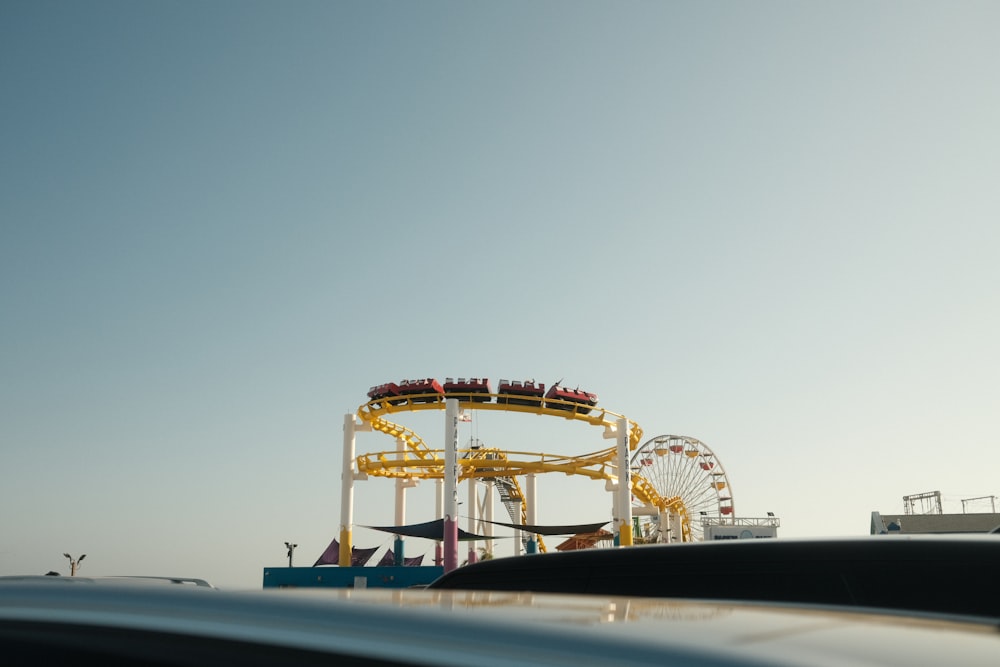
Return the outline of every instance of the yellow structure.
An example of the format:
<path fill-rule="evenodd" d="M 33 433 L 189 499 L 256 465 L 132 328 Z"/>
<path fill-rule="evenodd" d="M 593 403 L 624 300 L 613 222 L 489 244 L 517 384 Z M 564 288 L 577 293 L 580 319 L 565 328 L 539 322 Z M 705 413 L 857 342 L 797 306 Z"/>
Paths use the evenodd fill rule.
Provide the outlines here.
<path fill-rule="evenodd" d="M 360 454 L 354 459 L 358 476 L 372 476 L 406 480 L 442 479 L 444 475 L 444 450 L 429 447 L 418 434 L 390 419 L 398 413 L 445 409 L 445 395 L 433 392 L 372 400 L 358 407 L 357 414 L 365 431 L 369 428 L 386 434 L 402 445 L 392 450 Z M 459 479 L 491 479 L 503 482 L 502 490 L 509 495 L 503 499 L 518 502 L 521 508 L 521 523 L 528 523 L 527 501 L 517 480 L 518 476 L 554 472 L 570 475 L 579 475 L 604 482 L 609 489 L 619 481 L 618 446 L 613 446 L 590 453 L 572 456 L 505 450 L 487 447 L 459 449 Z M 618 423 L 628 424 L 628 449 L 633 452 L 639 447 L 643 433 L 639 425 L 618 414 L 596 407 L 581 408 L 579 403 L 547 397 L 533 405 L 514 404 L 509 395 L 478 392 L 474 394 L 448 393 L 447 398 L 457 399 L 462 411 L 498 411 L 527 413 L 583 422 L 602 429 L 604 439 L 617 438 Z M 633 500 L 652 511 L 679 517 L 683 541 L 691 541 L 691 521 L 681 496 L 661 497 L 654 484 L 633 469 L 625 478 L 629 481 Z M 630 522 L 621 527 L 621 545 L 632 545 L 632 526 Z"/>

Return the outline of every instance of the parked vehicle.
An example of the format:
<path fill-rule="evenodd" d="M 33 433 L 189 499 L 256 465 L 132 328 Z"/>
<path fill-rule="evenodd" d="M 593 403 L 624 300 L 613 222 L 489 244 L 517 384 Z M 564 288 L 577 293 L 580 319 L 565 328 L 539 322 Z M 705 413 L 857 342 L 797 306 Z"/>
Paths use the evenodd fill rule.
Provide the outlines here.
<path fill-rule="evenodd" d="M 35 581 L 0 581 L 0 649 L 5 667 L 76 663 L 144 667 L 175 667 L 196 665 L 397 666 L 624 666 L 746 667 L 855 665 L 916 667 L 957 663 L 970 667 L 996 665 L 1000 642 L 995 623 L 912 614 L 856 613 L 821 606 L 505 592 L 396 589 L 277 589 L 253 592 L 229 592 L 204 587 L 125 584 L 64 585 Z"/>
<path fill-rule="evenodd" d="M 1000 540 L 997 535 L 958 535 L 867 536 L 854 538 L 792 539 L 780 538 L 684 543 L 546 553 L 487 560 L 453 570 L 429 585 L 431 589 L 551 592 L 649 597 L 744 600 L 967 615 L 1000 621 Z"/>

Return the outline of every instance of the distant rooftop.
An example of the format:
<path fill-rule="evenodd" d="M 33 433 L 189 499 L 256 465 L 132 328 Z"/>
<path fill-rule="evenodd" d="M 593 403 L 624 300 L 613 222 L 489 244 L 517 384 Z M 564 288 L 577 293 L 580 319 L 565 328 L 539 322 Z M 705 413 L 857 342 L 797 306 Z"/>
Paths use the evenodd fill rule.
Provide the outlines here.
<path fill-rule="evenodd" d="M 988 533 L 1000 527 L 1000 513 L 925 514 L 884 514 L 872 512 L 871 534 L 893 533 L 906 534 L 945 534 L 968 533 Z"/>

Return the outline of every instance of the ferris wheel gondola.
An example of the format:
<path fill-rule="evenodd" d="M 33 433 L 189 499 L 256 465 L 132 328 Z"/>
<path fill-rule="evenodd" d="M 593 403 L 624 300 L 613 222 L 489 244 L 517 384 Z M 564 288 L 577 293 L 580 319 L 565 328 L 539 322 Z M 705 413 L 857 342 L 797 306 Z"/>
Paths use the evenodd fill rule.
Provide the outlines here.
<path fill-rule="evenodd" d="M 663 499 L 679 497 L 685 508 L 690 528 L 688 532 L 692 541 L 701 541 L 704 537 L 704 524 L 706 520 L 724 524 L 732 521 L 735 514 L 732 491 L 727 475 L 718 457 L 705 443 L 693 438 L 677 435 L 661 435 L 649 440 L 637 449 L 630 462 L 631 473 L 646 480 Z M 655 524 L 648 519 L 639 534 L 651 541 L 662 541 L 664 536 L 658 534 Z"/>

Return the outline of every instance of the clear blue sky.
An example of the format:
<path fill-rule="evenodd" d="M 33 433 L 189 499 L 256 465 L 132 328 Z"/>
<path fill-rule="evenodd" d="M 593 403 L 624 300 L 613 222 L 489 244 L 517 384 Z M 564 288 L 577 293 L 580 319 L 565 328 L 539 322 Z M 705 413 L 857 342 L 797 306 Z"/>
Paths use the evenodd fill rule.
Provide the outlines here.
<path fill-rule="evenodd" d="M 258 588 L 263 567 L 286 564 L 284 540 L 297 541 L 296 564 L 310 565 L 338 533 L 343 415 L 357 410 L 371 385 L 417 376 L 559 379 L 600 394 L 601 404 L 638 422 L 648 436 L 671 433 L 699 438 L 716 451 L 731 478 L 738 515 L 780 515 L 783 536 L 866 534 L 871 511 L 902 512 L 902 495 L 941 490 L 947 511 L 961 512 L 960 499 L 1000 494 L 1000 313 L 1000 190 L 1000 5 L 994 2 L 235 2 L 3 1 L 0 10 L 0 575 L 68 570 L 64 552 L 89 554 L 80 573 L 201 576 L 227 588 Z M 490 446 L 559 454 L 591 452 L 608 445 L 597 430 L 539 417 L 488 413 L 467 428 Z M 541 478 L 539 521 L 577 523 L 609 518 L 611 498 L 598 482 Z M 369 479 L 356 490 L 358 524 L 393 523 L 392 483 Z M 433 519 L 432 484 L 422 483 L 407 505 L 409 521 Z M 443 420 L 420 417 L 409 423 L 428 439 L 442 438 Z M 393 449 L 388 436 L 362 434 L 358 451 Z M 355 545 L 389 544 L 391 536 L 358 528 Z M 433 552 L 418 540 L 407 555 Z"/>

